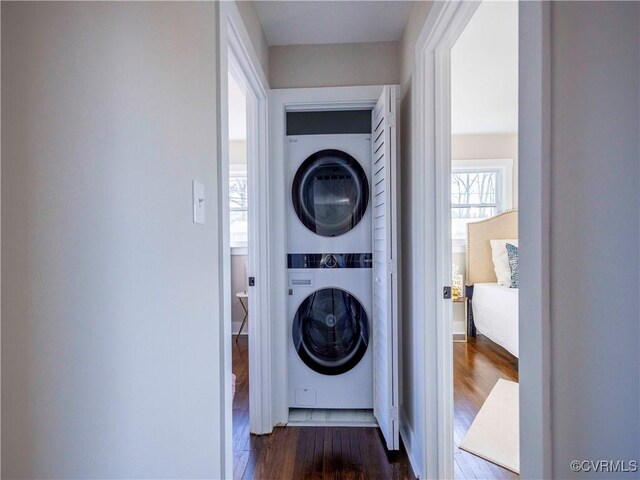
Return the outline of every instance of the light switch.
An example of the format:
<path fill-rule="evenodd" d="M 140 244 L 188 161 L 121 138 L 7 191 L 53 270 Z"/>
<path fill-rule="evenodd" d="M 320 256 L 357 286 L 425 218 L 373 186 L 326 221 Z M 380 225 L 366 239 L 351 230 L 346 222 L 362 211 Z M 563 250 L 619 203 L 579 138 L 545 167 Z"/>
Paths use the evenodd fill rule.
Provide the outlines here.
<path fill-rule="evenodd" d="M 197 181 L 193 180 L 193 222 L 197 224 L 205 224 L 205 204 L 204 185 Z"/>

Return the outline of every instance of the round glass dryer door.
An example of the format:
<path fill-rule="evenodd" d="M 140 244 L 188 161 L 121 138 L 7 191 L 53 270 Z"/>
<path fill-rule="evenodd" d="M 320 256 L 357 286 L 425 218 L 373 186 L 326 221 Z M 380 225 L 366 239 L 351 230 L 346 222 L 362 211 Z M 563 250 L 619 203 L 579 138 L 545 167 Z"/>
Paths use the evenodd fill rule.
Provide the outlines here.
<path fill-rule="evenodd" d="M 343 290 L 335 288 L 325 288 L 312 293 L 302 303 L 295 314 L 292 331 L 294 345 L 299 356 L 308 367 L 319 373 L 327 375 L 337 375 L 345 373 L 357 365 L 367 350 L 369 338 L 369 322 L 364 308 L 354 296 Z"/>
<path fill-rule="evenodd" d="M 344 234 L 354 228 L 363 217 L 367 207 L 369 198 L 369 186 L 365 172 L 357 160 L 343 151 L 330 149 L 317 152 L 306 159 L 296 173 L 292 187 L 293 206 L 298 217 L 305 226 L 313 232 L 323 236 L 332 237 Z"/>

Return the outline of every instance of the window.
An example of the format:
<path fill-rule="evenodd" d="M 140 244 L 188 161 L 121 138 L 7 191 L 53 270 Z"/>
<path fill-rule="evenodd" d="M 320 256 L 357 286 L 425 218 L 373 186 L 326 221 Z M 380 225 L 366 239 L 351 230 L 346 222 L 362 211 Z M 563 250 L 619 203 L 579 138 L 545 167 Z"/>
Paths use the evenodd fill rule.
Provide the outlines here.
<path fill-rule="evenodd" d="M 229 179 L 230 223 L 230 245 L 233 247 L 246 246 L 248 239 L 248 217 L 247 213 L 248 205 L 248 192 L 247 177 L 246 173 L 231 173 Z"/>
<path fill-rule="evenodd" d="M 451 214 L 452 222 L 452 236 L 454 243 L 463 244 L 466 240 L 466 227 L 467 223 L 481 220 L 493 216 L 502 211 L 511 207 L 511 180 L 512 160 L 465 160 L 463 161 L 454 161 L 452 166 L 451 195 L 452 210 Z"/>

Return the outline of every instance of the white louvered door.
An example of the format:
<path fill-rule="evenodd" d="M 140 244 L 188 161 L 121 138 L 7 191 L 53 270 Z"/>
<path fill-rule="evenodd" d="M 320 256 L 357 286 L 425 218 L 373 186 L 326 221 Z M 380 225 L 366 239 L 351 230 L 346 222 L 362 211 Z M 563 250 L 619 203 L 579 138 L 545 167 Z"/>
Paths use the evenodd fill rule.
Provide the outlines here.
<path fill-rule="evenodd" d="M 389 450 L 399 450 L 399 373 L 398 356 L 399 342 L 398 311 L 398 229 L 400 212 L 398 198 L 398 179 L 397 164 L 399 148 L 399 138 L 397 126 L 399 90 L 397 86 L 386 86 L 372 114 L 372 196 L 373 218 L 373 329 L 374 387 L 374 413 L 387 444 Z"/>

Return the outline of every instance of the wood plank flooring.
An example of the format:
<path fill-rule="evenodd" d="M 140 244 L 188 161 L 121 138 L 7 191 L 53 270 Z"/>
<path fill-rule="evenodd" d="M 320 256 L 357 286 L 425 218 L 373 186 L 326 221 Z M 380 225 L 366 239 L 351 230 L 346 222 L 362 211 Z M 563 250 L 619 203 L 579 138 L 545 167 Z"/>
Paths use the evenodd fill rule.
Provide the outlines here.
<path fill-rule="evenodd" d="M 247 336 L 242 336 L 237 345 L 233 342 L 233 371 L 237 377 L 237 389 L 233 407 L 234 469 L 234 479 L 259 479 L 264 480 L 279 479 L 414 479 L 405 451 L 388 455 L 377 430 L 368 428 L 332 427 L 298 427 L 276 428 L 271 435 L 261 436 L 249 435 L 248 385 L 248 359 Z M 518 475 L 457 448 L 491 390 L 499 378 L 518 381 L 516 359 L 503 349 L 484 337 L 479 336 L 466 343 L 454 343 L 454 438 L 456 445 L 454 452 L 455 479 L 517 479 Z"/>
<path fill-rule="evenodd" d="M 454 343 L 454 466 L 456 479 L 518 479 L 518 475 L 460 449 L 458 447 L 490 392 L 499 378 L 518 382 L 518 376 L 516 359 L 505 350 L 482 335 L 475 338 L 469 338 L 467 343 Z"/>
<path fill-rule="evenodd" d="M 248 359 L 247 336 L 241 336 L 237 345 L 233 341 L 233 372 L 237 377 L 237 388 L 233 406 L 234 470 L 234 479 L 284 480 L 289 479 L 331 480 L 336 479 L 352 480 L 377 479 L 415 479 L 404 449 L 390 454 L 384 448 L 379 431 L 373 428 L 341 427 L 298 427 L 276 428 L 271 435 L 259 436 L 249 435 L 248 374 Z"/>

